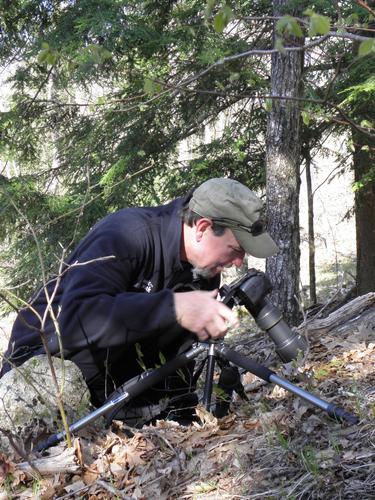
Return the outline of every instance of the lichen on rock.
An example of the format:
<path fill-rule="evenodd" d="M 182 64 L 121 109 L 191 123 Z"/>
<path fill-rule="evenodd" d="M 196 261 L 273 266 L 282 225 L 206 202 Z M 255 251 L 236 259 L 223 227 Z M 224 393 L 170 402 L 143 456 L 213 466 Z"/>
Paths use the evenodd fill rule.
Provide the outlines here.
<path fill-rule="evenodd" d="M 11 435 L 13 439 L 23 447 L 29 443 L 42 432 L 55 432 L 62 429 L 61 418 L 57 404 L 57 390 L 52 377 L 47 355 L 40 355 L 32 358 L 19 367 L 13 369 L 4 375 L 0 381 L 0 441 L 0 449 L 5 452 L 9 452 L 11 448 L 7 434 Z M 73 362 L 52 357 L 52 360 L 58 383 L 62 396 L 63 402 L 69 425 L 90 411 L 90 394 L 80 369 Z"/>

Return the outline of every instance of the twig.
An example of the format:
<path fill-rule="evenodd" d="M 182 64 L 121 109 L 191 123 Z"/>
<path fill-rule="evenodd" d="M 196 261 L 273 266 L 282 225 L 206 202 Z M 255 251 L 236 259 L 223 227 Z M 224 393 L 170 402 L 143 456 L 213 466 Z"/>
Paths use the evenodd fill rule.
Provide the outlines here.
<path fill-rule="evenodd" d="M 0 427 L 0 432 L 2 432 L 7 438 L 8 439 L 11 446 L 16 452 L 19 456 L 25 460 L 27 465 L 35 474 L 38 480 L 42 478 L 40 470 L 37 467 L 34 462 L 35 461 L 30 460 L 29 456 L 27 455 L 15 441 L 12 434 L 9 430 L 1 428 Z"/>
<path fill-rule="evenodd" d="M 311 473 L 309 472 L 307 472 L 307 473 L 302 476 L 301 476 L 299 480 L 293 484 L 292 488 L 288 491 L 288 497 L 292 496 L 291 495 L 296 489 L 299 485 L 307 479 L 311 477 Z"/>
<path fill-rule="evenodd" d="M 163 441 L 174 454 L 176 458 L 180 472 L 181 471 L 183 470 L 178 450 L 175 448 L 173 446 L 170 442 L 155 429 L 151 428 L 148 428 L 143 431 L 152 435 L 156 435 L 161 441 Z"/>
<path fill-rule="evenodd" d="M 355 3 L 361 7 L 362 7 L 375 17 L 375 11 L 368 5 L 362 0 L 355 0 Z"/>
<path fill-rule="evenodd" d="M 116 488 L 102 480 L 97 480 L 95 483 L 114 495 L 124 500 L 135 500 L 135 498 L 134 497 L 130 497 L 126 495 Z"/>
<path fill-rule="evenodd" d="M 92 486 L 92 484 L 88 484 L 90 485 L 86 485 L 74 491 L 68 493 L 62 496 L 56 498 L 56 500 L 61 500 L 66 499 L 70 497 L 74 497 L 77 498 L 76 495 L 78 493 L 82 492 L 91 488 Z"/>

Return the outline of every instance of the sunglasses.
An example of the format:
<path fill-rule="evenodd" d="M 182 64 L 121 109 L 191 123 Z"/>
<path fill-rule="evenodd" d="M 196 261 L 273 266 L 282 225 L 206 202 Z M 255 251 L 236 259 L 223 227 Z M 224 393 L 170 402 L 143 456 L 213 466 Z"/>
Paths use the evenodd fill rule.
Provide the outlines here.
<path fill-rule="evenodd" d="M 266 232 L 266 222 L 260 218 L 256 221 L 250 226 L 246 226 L 234 220 L 225 218 L 215 218 L 211 220 L 219 225 L 226 227 L 230 227 L 237 228 L 252 234 L 255 237 L 260 235 Z"/>

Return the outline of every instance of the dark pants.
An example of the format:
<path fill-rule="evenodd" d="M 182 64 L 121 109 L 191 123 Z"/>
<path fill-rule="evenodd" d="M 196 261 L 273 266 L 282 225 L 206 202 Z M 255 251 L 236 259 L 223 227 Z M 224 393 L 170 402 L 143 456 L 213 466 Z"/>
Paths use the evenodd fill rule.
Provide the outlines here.
<path fill-rule="evenodd" d="M 81 370 L 91 393 L 91 401 L 96 406 L 101 406 L 114 390 L 129 380 L 149 369 L 153 369 L 178 355 L 181 350 L 185 350 L 190 345 L 185 336 L 180 336 L 180 338 L 161 349 L 157 342 L 147 341 L 142 342 L 134 346 L 128 346 L 122 349 L 120 348 L 104 349 L 96 351 L 86 348 L 68 356 Z M 169 376 L 162 382 L 137 397 L 135 403 L 140 405 L 157 403 L 162 398 L 167 397 L 172 398 L 181 394 L 194 391 L 193 374 L 195 363 L 191 361 L 188 366 Z"/>

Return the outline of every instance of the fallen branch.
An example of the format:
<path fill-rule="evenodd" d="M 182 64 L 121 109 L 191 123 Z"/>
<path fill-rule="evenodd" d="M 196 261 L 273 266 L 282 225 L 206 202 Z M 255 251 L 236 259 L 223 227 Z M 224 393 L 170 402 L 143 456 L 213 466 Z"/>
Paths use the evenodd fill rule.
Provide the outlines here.
<path fill-rule="evenodd" d="M 74 448 L 68 448 L 58 455 L 33 459 L 34 470 L 28 461 L 16 464 L 16 468 L 24 472 L 29 475 L 35 474 L 35 467 L 41 475 L 52 475 L 62 473 L 77 473 L 80 469 L 76 456 Z"/>
<path fill-rule="evenodd" d="M 369 293 L 358 297 L 333 312 L 326 318 L 306 320 L 308 321 L 300 327 L 307 328 L 309 334 L 326 333 L 333 329 L 340 333 L 344 330 L 350 330 L 352 331 L 365 321 L 368 322 L 372 320 L 375 325 L 375 292 L 371 292 Z"/>

